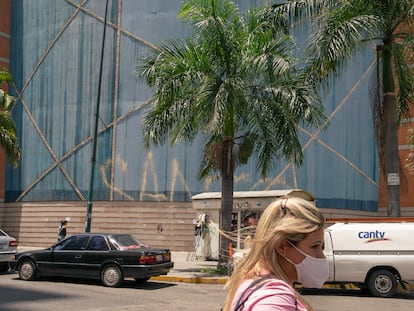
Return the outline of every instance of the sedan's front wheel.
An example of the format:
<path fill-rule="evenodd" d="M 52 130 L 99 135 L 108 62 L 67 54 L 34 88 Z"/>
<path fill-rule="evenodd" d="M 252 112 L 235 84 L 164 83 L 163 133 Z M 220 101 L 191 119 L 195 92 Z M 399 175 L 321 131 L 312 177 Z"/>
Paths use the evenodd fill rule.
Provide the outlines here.
<path fill-rule="evenodd" d="M 35 264 L 32 260 L 28 259 L 24 259 L 19 265 L 18 270 L 19 278 L 23 280 L 34 280 L 36 277 L 36 273 L 37 273 L 36 269 L 37 269 Z"/>
<path fill-rule="evenodd" d="M 102 269 L 101 276 L 101 280 L 104 285 L 108 287 L 116 287 L 120 286 L 123 281 L 123 277 L 122 272 L 118 266 L 114 265 L 107 265 Z"/>

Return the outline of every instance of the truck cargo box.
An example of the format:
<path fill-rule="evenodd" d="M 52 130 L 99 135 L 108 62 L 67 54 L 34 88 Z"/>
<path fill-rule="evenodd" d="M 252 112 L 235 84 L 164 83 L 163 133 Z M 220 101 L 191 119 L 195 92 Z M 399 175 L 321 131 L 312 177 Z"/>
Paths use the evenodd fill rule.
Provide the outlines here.
<path fill-rule="evenodd" d="M 325 229 L 330 232 L 331 237 L 335 242 L 335 251 L 357 251 L 362 252 L 381 251 L 394 251 L 399 252 L 406 251 L 410 251 L 414 252 L 414 240 L 410 240 L 414 235 L 414 223 L 337 223 Z"/>

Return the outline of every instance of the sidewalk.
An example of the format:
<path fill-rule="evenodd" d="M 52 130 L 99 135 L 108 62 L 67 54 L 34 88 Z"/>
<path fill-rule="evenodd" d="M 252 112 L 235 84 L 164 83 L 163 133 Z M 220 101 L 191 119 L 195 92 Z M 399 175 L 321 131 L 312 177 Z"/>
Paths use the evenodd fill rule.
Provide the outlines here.
<path fill-rule="evenodd" d="M 152 277 L 151 279 L 156 280 L 174 282 L 192 283 L 215 284 L 225 284 L 229 277 L 210 273 L 217 268 L 218 261 L 211 261 L 194 258 L 191 253 L 185 252 L 175 252 L 173 251 L 171 256 L 174 263 L 174 267 L 167 275 L 163 276 Z"/>

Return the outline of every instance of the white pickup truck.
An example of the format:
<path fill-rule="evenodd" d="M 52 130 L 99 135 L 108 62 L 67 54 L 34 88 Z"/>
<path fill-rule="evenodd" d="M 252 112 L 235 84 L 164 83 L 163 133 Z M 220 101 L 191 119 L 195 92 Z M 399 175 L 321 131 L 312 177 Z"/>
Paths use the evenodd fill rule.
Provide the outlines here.
<path fill-rule="evenodd" d="M 373 218 L 369 219 L 350 219 L 339 220 L 327 219 L 328 222 L 336 222 L 325 229 L 325 240 L 324 253 L 329 262 L 330 272 L 328 283 L 345 283 L 352 282 L 369 291 L 372 295 L 382 297 L 391 297 L 395 294 L 399 282 L 404 288 L 407 281 L 414 281 L 414 218 L 383 218 L 382 220 Z"/>

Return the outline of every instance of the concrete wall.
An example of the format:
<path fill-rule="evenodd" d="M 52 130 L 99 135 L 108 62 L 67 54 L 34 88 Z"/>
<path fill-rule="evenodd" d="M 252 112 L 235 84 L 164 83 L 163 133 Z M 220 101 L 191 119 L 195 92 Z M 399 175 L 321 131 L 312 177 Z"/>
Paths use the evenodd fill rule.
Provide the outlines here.
<path fill-rule="evenodd" d="M 193 220 L 198 214 L 192 207 L 191 203 L 143 202 L 138 203 L 128 202 L 93 202 L 91 232 L 119 232 L 132 234 L 139 239 L 154 247 L 167 247 L 175 251 L 194 251 L 194 229 Z M 15 203 L 0 207 L 0 227 L 18 240 L 19 245 L 27 245 L 39 247 L 45 247 L 55 243 L 57 239 L 58 226 L 61 219 L 71 217 L 68 229 L 68 235 L 85 232 L 86 202 L 37 202 L 35 203 Z"/>

